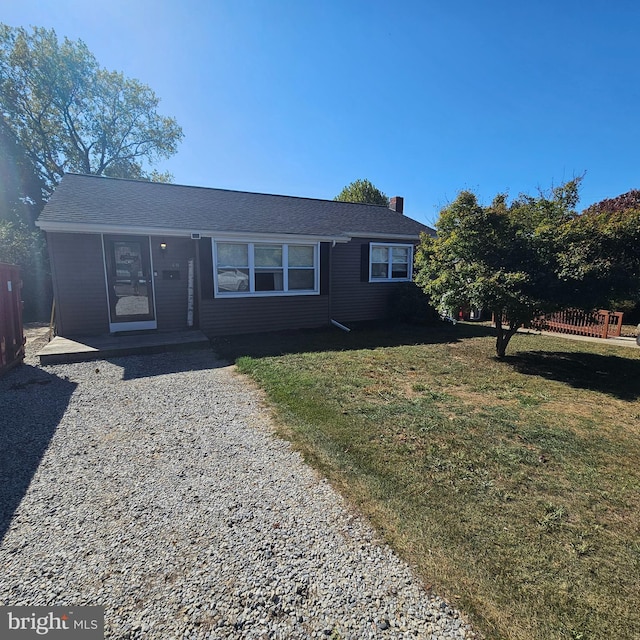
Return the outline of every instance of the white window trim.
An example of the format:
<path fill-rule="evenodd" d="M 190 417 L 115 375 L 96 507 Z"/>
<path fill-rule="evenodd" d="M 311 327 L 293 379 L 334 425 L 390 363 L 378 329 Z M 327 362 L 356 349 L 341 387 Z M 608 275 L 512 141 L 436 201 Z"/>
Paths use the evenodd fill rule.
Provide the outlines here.
<path fill-rule="evenodd" d="M 392 282 L 406 282 L 412 280 L 413 257 L 414 245 L 409 243 L 370 242 L 369 247 L 369 283 Z M 392 248 L 409 248 L 408 277 L 402 278 L 392 278 Z M 386 278 L 372 277 L 372 256 L 374 247 L 385 247 L 388 251 L 388 272 Z"/>
<path fill-rule="evenodd" d="M 231 298 L 282 297 L 320 295 L 320 243 L 291 240 L 284 240 L 280 241 L 256 239 L 247 240 L 220 238 L 221 239 L 212 238 L 213 266 L 214 289 L 216 298 Z M 235 292 L 231 291 L 219 291 L 218 283 L 217 247 L 218 243 L 247 244 L 248 250 L 249 290 Z M 283 251 L 283 291 L 255 291 L 254 245 L 268 245 L 281 246 Z M 314 262 L 314 288 L 306 290 L 288 290 L 288 271 L 297 267 L 288 267 L 288 249 L 289 245 L 300 246 L 311 246 L 314 250 L 313 258 Z"/>

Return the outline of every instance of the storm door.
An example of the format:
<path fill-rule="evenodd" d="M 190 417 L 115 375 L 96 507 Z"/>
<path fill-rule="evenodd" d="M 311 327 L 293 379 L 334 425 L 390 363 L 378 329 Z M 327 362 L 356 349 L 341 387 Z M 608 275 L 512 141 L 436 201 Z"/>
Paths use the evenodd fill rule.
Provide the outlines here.
<path fill-rule="evenodd" d="M 106 279 L 107 284 L 111 331 L 121 331 L 151 329 L 156 328 L 153 286 L 149 244 L 149 238 L 145 236 L 104 236 L 104 243 Z"/>

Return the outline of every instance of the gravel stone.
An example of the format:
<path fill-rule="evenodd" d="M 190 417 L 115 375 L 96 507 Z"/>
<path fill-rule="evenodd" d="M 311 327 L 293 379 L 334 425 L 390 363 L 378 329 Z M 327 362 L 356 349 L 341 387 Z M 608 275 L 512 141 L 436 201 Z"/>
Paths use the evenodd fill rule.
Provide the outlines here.
<path fill-rule="evenodd" d="M 32 358 L 0 379 L 0 605 L 104 605 L 106 638 L 151 639 L 175 638 L 212 639 L 394 638 L 473 639 L 479 637 L 459 613 L 439 617 L 439 611 L 452 611 L 444 600 L 423 589 L 408 567 L 377 539 L 371 527 L 285 442 L 275 437 L 259 392 L 208 351 L 122 357 L 106 361 L 39 367 Z"/>

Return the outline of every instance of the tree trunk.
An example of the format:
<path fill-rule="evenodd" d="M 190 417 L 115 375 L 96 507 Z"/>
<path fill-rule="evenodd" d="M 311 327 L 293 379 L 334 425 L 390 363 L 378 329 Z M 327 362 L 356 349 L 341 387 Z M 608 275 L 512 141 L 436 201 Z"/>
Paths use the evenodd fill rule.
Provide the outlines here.
<path fill-rule="evenodd" d="M 503 322 L 506 321 L 505 314 L 501 311 L 494 311 L 494 320 L 497 332 L 496 347 L 496 357 L 500 359 L 504 357 L 506 353 L 506 349 L 510 340 L 517 331 L 519 325 L 510 320 L 508 327 L 503 326 Z"/>

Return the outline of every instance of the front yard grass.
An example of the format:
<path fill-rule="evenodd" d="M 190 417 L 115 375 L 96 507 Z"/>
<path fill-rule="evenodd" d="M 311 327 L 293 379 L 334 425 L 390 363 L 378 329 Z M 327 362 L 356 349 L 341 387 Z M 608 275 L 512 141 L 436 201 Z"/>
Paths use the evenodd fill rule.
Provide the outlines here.
<path fill-rule="evenodd" d="M 454 327 L 296 333 L 219 341 L 215 349 L 237 361 L 239 370 L 252 376 L 263 387 L 274 406 L 280 432 L 346 496 L 366 514 L 383 537 L 414 567 L 426 584 L 463 610 L 488 638 L 524 639 L 640 639 L 640 351 L 546 336 L 515 335 L 503 361 L 493 359 L 495 338 L 489 328 L 461 325 Z"/>

